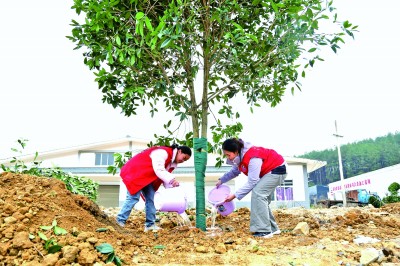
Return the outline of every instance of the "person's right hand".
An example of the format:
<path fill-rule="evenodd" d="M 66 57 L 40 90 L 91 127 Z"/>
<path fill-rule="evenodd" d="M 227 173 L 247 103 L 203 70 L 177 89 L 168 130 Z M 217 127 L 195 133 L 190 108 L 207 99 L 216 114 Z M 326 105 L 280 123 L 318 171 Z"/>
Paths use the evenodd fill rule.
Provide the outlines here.
<path fill-rule="evenodd" d="M 217 188 L 222 185 L 222 181 L 221 180 L 217 180 L 219 181 L 216 183 L 216 186 Z"/>
<path fill-rule="evenodd" d="M 170 182 L 170 183 L 172 186 L 173 187 L 178 187 L 180 185 L 178 181 L 176 179 L 172 179 Z"/>

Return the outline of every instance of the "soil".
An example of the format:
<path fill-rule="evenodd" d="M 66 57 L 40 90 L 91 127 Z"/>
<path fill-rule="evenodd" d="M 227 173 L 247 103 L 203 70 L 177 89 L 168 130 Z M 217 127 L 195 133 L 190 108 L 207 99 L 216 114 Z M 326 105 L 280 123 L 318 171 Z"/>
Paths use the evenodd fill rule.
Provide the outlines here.
<path fill-rule="evenodd" d="M 239 209 L 225 217 L 217 214 L 215 224 L 215 229 L 211 230 L 211 215 L 206 216 L 208 230 L 204 231 L 195 228 L 195 210 L 187 210 L 185 214 L 192 220 L 190 225 L 182 225 L 182 217 L 174 213 L 158 213 L 159 224 L 163 229 L 157 232 L 144 232 L 144 215 L 142 211 L 134 210 L 125 227 L 118 226 L 114 220 L 118 209 L 104 209 L 85 197 L 73 194 L 66 189 L 64 184 L 59 180 L 12 173 L 1 173 L 0 178 L 0 265 L 105 265 L 108 258 L 112 261 L 108 265 L 118 264 L 120 259 L 123 265 L 321 265 L 400 265 L 400 203 L 387 204 L 378 209 L 373 207 L 319 208 L 311 209 L 297 208 L 273 210 L 282 233 L 267 239 L 253 237 L 249 231 L 249 217 L 250 211 L 246 208 Z M 111 257 L 106 251 L 100 252 L 95 248 L 104 243 L 111 244 Z M 67 233 L 57 235 L 61 227 Z M 298 228 L 299 223 L 303 225 L 302 229 Z"/>

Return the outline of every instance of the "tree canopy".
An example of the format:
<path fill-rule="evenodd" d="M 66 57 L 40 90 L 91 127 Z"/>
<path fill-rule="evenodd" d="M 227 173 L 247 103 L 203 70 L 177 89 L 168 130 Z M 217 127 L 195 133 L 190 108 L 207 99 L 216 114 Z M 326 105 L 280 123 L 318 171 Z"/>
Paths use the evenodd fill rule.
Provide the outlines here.
<path fill-rule="evenodd" d="M 219 150 L 218 146 L 223 138 L 237 135 L 242 129 L 239 110 L 232 107 L 232 99 L 237 96 L 245 98 L 249 109 L 259 105 L 262 101 L 274 107 L 278 104 L 287 89 L 293 90 L 302 88 L 298 78 L 305 77 L 306 68 L 314 66 L 315 62 L 322 59 L 319 54 L 321 48 L 328 47 L 336 52 L 344 42 L 344 35 L 352 36 L 357 27 L 347 21 L 339 22 L 332 1 L 314 0 L 200 0 L 74 0 L 73 8 L 80 17 L 72 22 L 72 36 L 68 36 L 76 45 L 76 49 L 83 48 L 84 62 L 94 73 L 105 102 L 116 108 L 120 108 L 125 116 L 135 115 L 137 108 L 144 106 L 150 110 L 151 115 L 161 111 L 170 112 L 179 119 L 175 125 L 170 119 L 165 125 L 168 136 L 155 136 L 160 144 L 172 141 L 183 142 L 194 146 L 196 167 L 206 166 L 206 155 L 197 153 Z M 192 126 L 183 140 L 174 139 L 174 127 L 189 119 Z M 204 182 L 204 168 L 196 176 L 196 188 Z M 320 31 L 320 23 L 339 26 Z M 229 126 L 224 124 L 220 117 L 232 119 Z M 212 135 L 212 142 L 207 142 L 209 128 Z M 210 113 L 214 118 L 213 124 L 208 123 Z M 200 73 L 202 78 L 200 82 L 195 82 Z"/>

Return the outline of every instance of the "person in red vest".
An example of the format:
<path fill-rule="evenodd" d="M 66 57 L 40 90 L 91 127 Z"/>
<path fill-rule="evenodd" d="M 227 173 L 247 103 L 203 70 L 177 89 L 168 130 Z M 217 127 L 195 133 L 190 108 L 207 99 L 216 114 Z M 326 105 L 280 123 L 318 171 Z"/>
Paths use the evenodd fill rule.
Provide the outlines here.
<path fill-rule="evenodd" d="M 248 178 L 247 182 L 233 194 L 227 196 L 224 202 L 229 202 L 236 198 L 240 200 L 251 191 L 250 230 L 255 237 L 269 238 L 277 234 L 281 233 L 273 214 L 270 208 L 271 196 L 274 192 L 275 188 L 281 184 L 287 176 L 286 163 L 283 157 L 274 150 L 255 146 L 248 142 L 243 142 L 241 139 L 231 138 L 224 141 L 222 148 L 224 154 L 227 159 L 227 164 L 232 165 L 231 170 L 223 175 L 218 181 L 216 185 L 218 187 L 222 184 L 236 177 L 241 173 L 245 174 Z"/>
<path fill-rule="evenodd" d="M 145 232 L 152 230 L 157 230 L 161 229 L 155 224 L 156 216 L 156 209 L 154 203 L 154 195 L 162 183 L 165 188 L 177 187 L 179 184 L 172 172 L 177 166 L 177 165 L 186 161 L 191 157 L 191 149 L 186 146 L 180 146 L 176 144 L 170 146 L 157 146 L 149 148 L 137 154 L 133 157 L 121 168 L 120 175 L 127 188 L 127 197 L 120 211 L 117 216 L 117 222 L 120 226 L 124 226 L 129 217 L 132 210 L 135 205 L 139 200 L 141 195 L 145 201 L 145 210 L 146 214 L 145 227 Z"/>

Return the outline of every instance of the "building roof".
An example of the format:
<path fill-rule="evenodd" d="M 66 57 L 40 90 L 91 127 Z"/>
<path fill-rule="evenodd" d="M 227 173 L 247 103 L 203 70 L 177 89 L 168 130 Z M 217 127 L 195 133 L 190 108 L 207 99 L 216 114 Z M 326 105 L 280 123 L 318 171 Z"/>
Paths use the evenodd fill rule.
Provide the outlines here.
<path fill-rule="evenodd" d="M 109 146 L 121 144 L 128 142 L 136 143 L 143 145 L 147 145 L 148 140 L 139 139 L 133 138 L 128 135 L 126 137 L 115 139 L 98 142 L 91 143 L 74 146 L 66 147 L 67 148 L 56 149 L 48 151 L 39 152 L 40 161 L 41 160 L 57 157 L 59 157 L 65 154 L 71 153 L 76 151 L 100 149 Z M 16 157 L 20 160 L 27 162 L 28 161 L 34 161 L 36 154 L 32 153 L 33 154 L 24 154 Z M 1 159 L 0 164 L 5 164 L 9 163 L 9 162 L 12 157 L 8 157 L 10 158 Z"/>

